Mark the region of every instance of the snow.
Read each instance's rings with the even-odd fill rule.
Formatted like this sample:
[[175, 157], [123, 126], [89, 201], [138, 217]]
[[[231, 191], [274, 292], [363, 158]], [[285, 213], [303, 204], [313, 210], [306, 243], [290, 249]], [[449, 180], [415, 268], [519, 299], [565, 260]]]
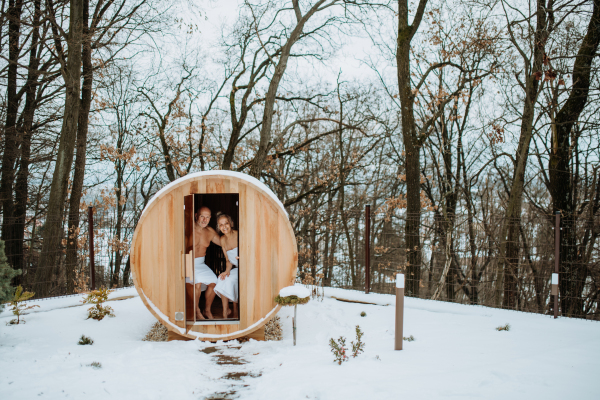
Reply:
[[[566, 318], [554, 319], [548, 316], [409, 298], [405, 299], [404, 336], [414, 335], [416, 341], [404, 343], [404, 351], [394, 351], [394, 296], [326, 288], [323, 301], [315, 299], [298, 309], [297, 347], [292, 345], [292, 307], [279, 311], [283, 329], [283, 342], [209, 343], [199, 341], [154, 343], [140, 341], [156, 320], [143, 304], [134, 288], [111, 293], [111, 298], [133, 295], [131, 299], [109, 302], [117, 317], [97, 321], [85, 319], [88, 306], [80, 303], [82, 295], [34, 302], [42, 306], [25, 317], [27, 324], [15, 326], [5, 325], [13, 317], [7, 309], [0, 316], [0, 399], [60, 398], [113, 399], [201, 399], [233, 390], [240, 399], [357, 399], [384, 398], [437, 399], [445, 397], [499, 399], [597, 399], [600, 386], [597, 378], [600, 371], [600, 323]], [[345, 335], [349, 348], [357, 324], [364, 332], [365, 352], [340, 366], [334, 363], [328, 344], [329, 339]], [[198, 351], [216, 345], [220, 352], [241, 357], [249, 363], [244, 365], [217, 365], [215, 356]], [[222, 378], [231, 372], [247, 372], [253, 374], [238, 381]], [[91, 346], [76, 345], [82, 333], [95, 341]], [[371, 305], [336, 301], [332, 296], [375, 303]], [[495, 327], [510, 323], [510, 331], [498, 332]], [[103, 367], [98, 369], [87, 366], [96, 360]]]
[[256, 186], [272, 198], [275, 202], [285, 214], [287, 216], [289, 216], [282, 203], [272, 191], [271, 189], [257, 179], [249, 175], [238, 172], [226, 170], [214, 170], [212, 171], [204, 171], [192, 173], [184, 176], [170, 183], [159, 190], [150, 200], [147, 204], [142, 213], [142, 216], [150, 208], [151, 204], [163, 194], [169, 191], [173, 187], [188, 179], [193, 179], [199, 177], [203, 177], [217, 175], [231, 176], [251, 183]]
[[279, 295], [281, 297], [296, 296], [299, 298], [305, 298], [310, 296], [310, 292], [306, 287], [299, 285], [294, 285], [296, 286], [292, 286], [284, 287], [284, 288], [280, 290]]

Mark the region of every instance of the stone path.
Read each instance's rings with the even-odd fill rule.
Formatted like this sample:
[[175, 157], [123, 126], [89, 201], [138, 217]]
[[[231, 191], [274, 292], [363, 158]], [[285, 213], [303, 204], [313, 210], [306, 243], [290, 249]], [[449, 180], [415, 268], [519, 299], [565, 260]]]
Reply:
[[240, 397], [239, 391], [250, 385], [247, 383], [249, 378], [255, 378], [261, 376], [260, 372], [249, 371], [250, 367], [245, 367], [249, 362], [236, 355], [237, 351], [242, 347], [238, 346], [214, 346], [199, 350], [206, 354], [210, 354], [217, 365], [222, 366], [227, 373], [220, 378], [231, 381], [229, 390], [215, 393], [209, 396], [205, 397], [205, 400], [228, 400], [235, 399]]

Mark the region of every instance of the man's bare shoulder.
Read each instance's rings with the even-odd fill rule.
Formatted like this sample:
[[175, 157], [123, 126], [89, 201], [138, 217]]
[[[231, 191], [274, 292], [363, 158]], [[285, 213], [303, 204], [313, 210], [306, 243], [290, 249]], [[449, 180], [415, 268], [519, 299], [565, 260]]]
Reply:
[[216, 235], [217, 233], [215, 229], [209, 226], [206, 227], [206, 228], [208, 232], [212, 235]]

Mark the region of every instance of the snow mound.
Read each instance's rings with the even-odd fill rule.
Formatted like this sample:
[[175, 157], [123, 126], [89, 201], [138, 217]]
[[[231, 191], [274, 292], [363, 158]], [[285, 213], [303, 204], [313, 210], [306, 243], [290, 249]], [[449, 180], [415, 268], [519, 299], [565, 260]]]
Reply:
[[279, 295], [281, 297], [296, 296], [299, 298], [305, 298], [310, 296], [310, 291], [306, 288], [302, 286], [288, 286], [280, 290]]

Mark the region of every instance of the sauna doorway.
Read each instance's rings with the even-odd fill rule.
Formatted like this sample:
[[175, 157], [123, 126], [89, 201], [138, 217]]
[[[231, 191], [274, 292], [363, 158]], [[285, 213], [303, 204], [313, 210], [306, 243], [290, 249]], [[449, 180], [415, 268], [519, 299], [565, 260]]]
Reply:
[[[238, 269], [241, 263], [238, 250], [242, 239], [239, 235], [239, 193], [222, 193], [220, 194], [195, 194], [184, 197], [184, 205], [185, 253], [189, 261], [186, 264], [186, 317], [187, 325], [239, 324], [240, 319], [239, 310], [239, 278]], [[228, 264], [232, 266], [228, 277], [219, 280], [221, 274], [226, 272]], [[225, 306], [229, 311], [228, 315], [224, 315]]]

